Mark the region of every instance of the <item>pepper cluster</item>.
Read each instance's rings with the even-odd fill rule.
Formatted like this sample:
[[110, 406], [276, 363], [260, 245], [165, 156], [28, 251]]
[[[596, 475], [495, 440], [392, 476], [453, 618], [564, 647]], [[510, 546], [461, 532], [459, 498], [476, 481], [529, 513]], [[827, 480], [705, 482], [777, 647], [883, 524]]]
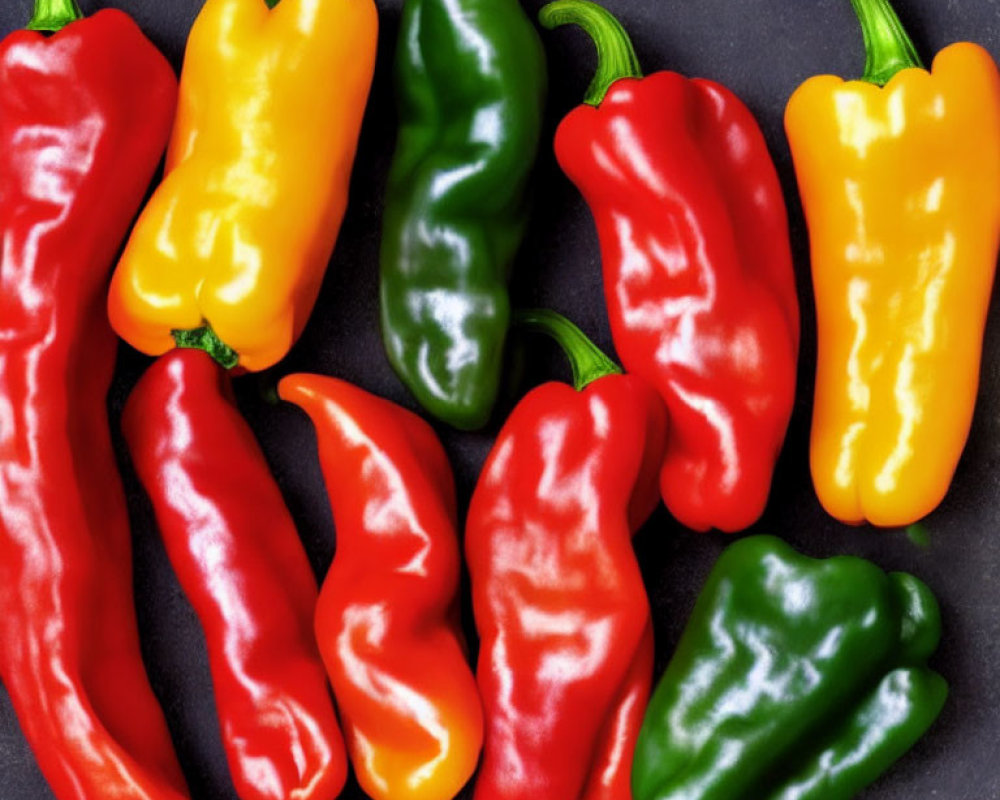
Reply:
[[[246, 800], [334, 800], [350, 773], [373, 800], [452, 800], [474, 779], [474, 800], [848, 800], [877, 778], [931, 727], [947, 699], [947, 683], [927, 665], [941, 639], [941, 611], [922, 581], [849, 556], [814, 561], [769, 535], [740, 539], [719, 558], [655, 692], [653, 618], [631, 539], [661, 501], [689, 529], [743, 532], [762, 517], [795, 401], [801, 326], [785, 200], [763, 135], [749, 108], [724, 85], [664, 71], [644, 77], [626, 29], [590, 0], [555, 0], [540, 11], [543, 28], [578, 25], [593, 39], [599, 61], [584, 103], [558, 125], [555, 156], [592, 211], [600, 243], [606, 301], [620, 369], [568, 319], [550, 310], [511, 311], [507, 283], [530, 218], [531, 183], [543, 128], [547, 75], [540, 35], [516, 0], [405, 0], [395, 64], [400, 130], [386, 192], [380, 262], [382, 334], [390, 363], [425, 411], [459, 429], [481, 429], [493, 417], [510, 324], [551, 336], [568, 355], [575, 384], [543, 383], [520, 400], [501, 428], [472, 494], [462, 540], [453, 470], [432, 426], [414, 413], [332, 376], [285, 375], [277, 394], [310, 416], [338, 541], [332, 566], [319, 586], [285, 500], [233, 395], [232, 377], [278, 365], [304, 331], [339, 234], [376, 58], [379, 19], [373, 0], [206, 0], [190, 34], [179, 86], [166, 60], [122, 11], [83, 16], [74, 0], [36, 0], [32, 22], [0, 43], [0, 678], [45, 778], [58, 800], [180, 800], [191, 795], [143, 664], [133, 601], [130, 529], [105, 407], [118, 335], [155, 360], [129, 396], [121, 423], [134, 470], [148, 496], [169, 560], [204, 632], [223, 747], [236, 793]], [[838, 521], [896, 527], [922, 519], [944, 498], [969, 431], [1000, 236], [1000, 74], [988, 52], [967, 42], [944, 49], [928, 72], [887, 0], [853, 0], [869, 54], [862, 81], [814, 77], [792, 95], [785, 118], [811, 239], [819, 348], [810, 463], [819, 501]], [[462, 555], [467, 565], [479, 654], [474, 669], [461, 619]], [[129, 229], [164, 150], [164, 176]]]

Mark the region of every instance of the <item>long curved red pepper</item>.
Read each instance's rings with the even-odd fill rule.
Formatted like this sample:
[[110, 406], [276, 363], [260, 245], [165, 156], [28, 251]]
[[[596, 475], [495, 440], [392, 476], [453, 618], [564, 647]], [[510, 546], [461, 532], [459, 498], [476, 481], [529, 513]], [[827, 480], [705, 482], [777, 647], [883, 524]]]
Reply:
[[468, 515], [465, 544], [481, 646], [477, 676], [487, 718], [485, 756], [476, 785], [475, 800], [621, 800], [630, 797], [631, 762], [652, 680], [653, 644], [649, 605], [630, 539], [658, 502], [656, 480], [668, 429], [663, 403], [641, 378], [623, 375], [566, 320], [538, 311], [526, 319], [559, 337], [573, 363], [577, 388], [551, 382], [533, 390], [518, 404], [500, 433], [479, 480]]
[[318, 596], [316, 582], [292, 519], [255, 438], [234, 403], [230, 379], [208, 354], [199, 350], [173, 350], [156, 361], [137, 384], [127, 403], [122, 422], [134, 466], [152, 502], [169, 558], [201, 622], [205, 635], [223, 741], [233, 781], [241, 800], [334, 800], [346, 779], [346, 753], [311, 624]]
[[3, 244], [0, 266], [0, 673], [25, 735], [54, 794], [61, 800], [178, 800], [187, 793], [160, 707], [150, 688], [141, 658], [133, 598], [130, 525], [111, 443], [105, 402], [118, 346], [103, 309], [109, 269], [165, 147], [176, 102], [176, 81], [168, 63], [127, 15], [110, 9], [78, 22], [74, 3], [38, 3], [56, 14], [38, 25], [64, 29], [50, 38], [27, 31], [14, 32], [0, 44], [0, 228]]
[[320, 459], [337, 531], [337, 548], [333, 564], [323, 585], [315, 621], [317, 637], [342, 715], [352, 762], [362, 789], [375, 800], [452, 800], [474, 772], [481, 749], [483, 729], [482, 710], [458, 620], [460, 557], [453, 476], [445, 452], [429, 424], [414, 414], [338, 379], [309, 375], [292, 375], [279, 382], [281, 398], [298, 405], [310, 416], [316, 428]]
[[581, 25], [597, 42], [601, 61], [585, 105], [573, 110], [557, 129], [555, 145], [558, 162], [591, 206], [601, 242], [606, 296], [616, 348], [627, 370], [655, 384], [671, 414], [671, 437], [660, 477], [664, 502], [679, 521], [692, 529], [738, 531], [758, 520], [766, 505], [774, 468], [793, 409], [799, 338], [799, 315], [785, 206], [778, 177], [759, 126], [746, 106], [728, 89], [712, 81], [687, 79], [673, 72], [660, 72], [643, 79], [628, 35], [607, 11], [584, 0], [558, 0], [542, 9], [542, 22], [549, 27], [571, 23]]

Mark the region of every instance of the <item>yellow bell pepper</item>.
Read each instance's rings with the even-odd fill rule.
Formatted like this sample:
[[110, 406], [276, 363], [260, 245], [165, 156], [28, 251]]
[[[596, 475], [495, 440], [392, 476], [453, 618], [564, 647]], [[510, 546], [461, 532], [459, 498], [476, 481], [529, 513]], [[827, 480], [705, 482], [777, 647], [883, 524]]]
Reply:
[[349, 180], [374, 67], [377, 41], [377, 10], [372, 0], [282, 0], [272, 8], [262, 0], [207, 0], [190, 33], [181, 80], [179, 109], [167, 157], [166, 176], [139, 219], [114, 276], [109, 297], [109, 314], [114, 330], [137, 349], [158, 356], [178, 344], [201, 346], [227, 365], [258, 371], [273, 365], [287, 353], [304, 326], [315, 301], [346, 207]]
[[861, 21], [869, 58], [864, 80], [845, 82], [833, 76], [814, 77], [799, 88], [788, 103], [786, 123], [811, 238], [812, 264], [818, 323], [818, 364], [811, 446], [812, 475], [819, 499], [830, 514], [844, 522], [896, 526], [911, 524], [932, 511], [945, 496], [969, 432], [977, 390], [984, 330], [1000, 239], [1000, 75], [990, 55], [976, 44], [953, 44], [938, 55], [930, 72], [921, 68], [913, 46], [887, 0], [852, 0]]

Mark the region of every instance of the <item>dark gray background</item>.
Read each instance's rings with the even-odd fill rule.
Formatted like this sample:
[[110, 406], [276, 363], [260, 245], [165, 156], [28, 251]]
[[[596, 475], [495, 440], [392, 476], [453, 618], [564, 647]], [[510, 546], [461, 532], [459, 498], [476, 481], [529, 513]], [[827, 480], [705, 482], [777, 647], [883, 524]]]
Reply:
[[[783, 106], [796, 85], [820, 71], [858, 77], [865, 57], [849, 0], [606, 0], [632, 33], [645, 70], [672, 69], [721, 81], [735, 90], [758, 116], [778, 165], [788, 199], [804, 326], [798, 402], [768, 511], [755, 530], [779, 534], [812, 556], [848, 553], [871, 558], [887, 569], [912, 571], [933, 586], [943, 606], [945, 635], [934, 664], [950, 681], [953, 693], [933, 731], [885, 777], [863, 795], [868, 800], [989, 800], [1000, 797], [1000, 608], [997, 582], [1000, 578], [1000, 424], [995, 409], [1000, 390], [1000, 326], [993, 319], [987, 333], [980, 400], [969, 444], [944, 504], [926, 522], [931, 545], [919, 548], [901, 532], [847, 528], [826, 517], [814, 496], [806, 465], [815, 339], [806, 236], [782, 123]], [[321, 576], [332, 557], [334, 533], [314, 452], [314, 437], [304, 415], [265, 404], [262, 391], [282, 373], [305, 370], [339, 376], [405, 404], [412, 404], [385, 360], [378, 332], [376, 267], [382, 191], [394, 137], [390, 69], [401, 0], [379, 0], [382, 24], [380, 58], [353, 180], [351, 203], [334, 259], [310, 325], [292, 355], [272, 374], [239, 380], [240, 405], [256, 430]], [[569, 314], [607, 349], [611, 347], [601, 289], [597, 242], [586, 207], [553, 162], [550, 137], [559, 118], [581, 99], [593, 67], [592, 50], [582, 33], [565, 30], [543, 34], [550, 58], [552, 92], [538, 183], [537, 212], [515, 271], [515, 303], [550, 306]], [[146, 502], [126, 466], [126, 480], [135, 525], [135, 579], [145, 656], [154, 688], [161, 699], [195, 798], [234, 798], [219, 741], [205, 656], [197, 621], [171, 573]], [[696, 535], [679, 528], [661, 508], [636, 539], [652, 600], [657, 633], [657, 672], [662, 671], [708, 570], [728, 540], [722, 535]], [[897, 8], [925, 59], [952, 41], [971, 38], [1000, 55], [1000, 4], [995, 0], [896, 0]], [[461, 497], [465, 503], [502, 417], [529, 384], [568, 374], [562, 359], [548, 345], [533, 347], [530, 365], [510, 371], [507, 394], [489, 431], [470, 435], [440, 430], [455, 466]], [[202, 0], [80, 0], [85, 12], [112, 5], [128, 10], [179, 69], [185, 36]], [[20, 734], [5, 693], [0, 688], [0, 796], [6, 800], [35, 800], [51, 797]], [[110, 405], [116, 414], [147, 360], [124, 347]], [[0, 34], [25, 24], [30, 0], [5, 0], [0, 6]], [[364, 797], [352, 781], [343, 798]], [[533, 14], [541, 0], [524, 0]]]

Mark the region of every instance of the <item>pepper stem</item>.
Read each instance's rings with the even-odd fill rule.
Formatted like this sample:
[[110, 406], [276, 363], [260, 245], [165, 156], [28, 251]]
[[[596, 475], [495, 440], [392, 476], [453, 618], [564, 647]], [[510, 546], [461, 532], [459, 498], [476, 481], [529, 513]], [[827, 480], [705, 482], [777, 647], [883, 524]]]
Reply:
[[172, 330], [172, 335], [178, 348], [185, 349], [197, 349], [205, 352], [224, 368], [228, 370], [233, 368], [238, 364], [239, 358], [238, 353], [222, 341], [215, 333], [208, 324], [204, 326], [193, 330]]
[[914, 45], [888, 0], [851, 0], [862, 29], [867, 57], [865, 72], [861, 80], [881, 86], [887, 84], [895, 74], [907, 68], [922, 68], [923, 65]]
[[57, 32], [71, 23], [84, 18], [76, 0], [35, 0], [34, 13], [27, 26], [27, 30], [47, 32]]
[[568, 24], [578, 25], [592, 38], [596, 46], [598, 63], [596, 72], [584, 98], [586, 104], [597, 106], [603, 101], [612, 84], [623, 78], [639, 78], [643, 76], [640, 64], [629, 36], [617, 19], [609, 11], [589, 0], [555, 0], [542, 8], [539, 17], [541, 23], [547, 30]]
[[273, 9], [276, 5], [277, 6], [280, 1], [281, 0], [265, 0], [265, 2], [269, 9]]
[[571, 321], [557, 312], [545, 309], [515, 311], [514, 322], [521, 327], [543, 333], [551, 337], [561, 346], [571, 365], [574, 386], [577, 391], [581, 391], [596, 380], [614, 374], [622, 374], [622, 369], [609, 358]]

